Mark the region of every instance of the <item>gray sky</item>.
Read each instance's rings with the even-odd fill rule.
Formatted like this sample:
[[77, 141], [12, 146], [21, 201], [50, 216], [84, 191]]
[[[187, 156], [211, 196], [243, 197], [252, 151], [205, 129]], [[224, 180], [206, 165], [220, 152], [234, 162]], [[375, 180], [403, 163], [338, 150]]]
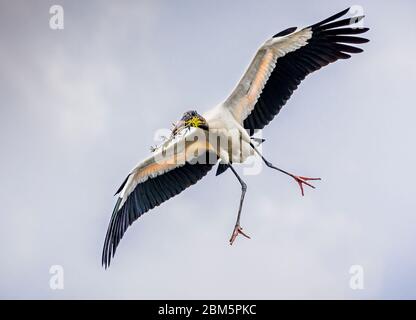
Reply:
[[[364, 53], [325, 68], [306, 79], [276, 119], [264, 131], [264, 154], [269, 160], [294, 173], [322, 177], [315, 190], [308, 189], [303, 199], [295, 182], [265, 167], [260, 175], [244, 177], [249, 186], [241, 224], [253, 240], [239, 238], [232, 248], [227, 243], [234, 224], [240, 192], [239, 184], [230, 172], [216, 178], [213, 171], [200, 183], [142, 217], [125, 234], [111, 268], [105, 272], [100, 265], [101, 249], [115, 198], [111, 196], [132, 166], [148, 154], [155, 130], [167, 127], [185, 111], [194, 108], [202, 112], [224, 99], [236, 83], [259, 45], [270, 36], [288, 27], [312, 24], [353, 4], [347, 1], [185, 1], [10, 1], [0, 0], [0, 80], [2, 104], [0, 110], [1, 243], [0, 298], [267, 298], [416, 298], [415, 224], [416, 220], [414, 189], [416, 153], [413, 148], [415, 133], [414, 85], [416, 80], [414, 1], [387, 2], [361, 1], [370, 31]], [[49, 29], [49, 6], [61, 4], [65, 11], [65, 29], [58, 31]], [[65, 290], [50, 290], [50, 265], [62, 265], [65, 273]], [[364, 269], [364, 290], [350, 290], [350, 265], [361, 265]]]

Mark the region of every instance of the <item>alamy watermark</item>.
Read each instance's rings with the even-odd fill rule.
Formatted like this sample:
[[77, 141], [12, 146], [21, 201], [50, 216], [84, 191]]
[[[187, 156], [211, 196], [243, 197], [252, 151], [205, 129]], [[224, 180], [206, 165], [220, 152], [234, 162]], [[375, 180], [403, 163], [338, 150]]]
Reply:
[[60, 5], [54, 5], [49, 8], [49, 12], [51, 16], [49, 20], [49, 25], [50, 29], [55, 30], [63, 30], [64, 28], [64, 10], [62, 6]]
[[60, 265], [52, 265], [49, 270], [49, 273], [51, 276], [49, 280], [49, 285], [50, 289], [55, 290], [63, 290], [64, 288], [64, 268]]
[[364, 268], [360, 265], [352, 265], [349, 269], [350, 278], [349, 283], [349, 287], [353, 290], [363, 290], [364, 288]]
[[364, 26], [364, 18], [363, 18], [360, 20], [359, 21], [358, 17], [364, 17], [364, 8], [360, 5], [354, 5], [350, 7], [349, 14], [350, 12], [353, 16], [350, 21], [354, 25], [351, 25], [351, 28], [363, 28]]

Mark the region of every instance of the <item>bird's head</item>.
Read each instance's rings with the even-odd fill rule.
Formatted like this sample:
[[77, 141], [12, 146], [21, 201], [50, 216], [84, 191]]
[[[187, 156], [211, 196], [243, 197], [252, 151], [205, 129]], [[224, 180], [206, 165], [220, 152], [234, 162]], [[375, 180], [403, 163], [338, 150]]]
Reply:
[[195, 111], [188, 111], [186, 112], [185, 112], [181, 119], [176, 123], [172, 131], [173, 136], [174, 135], [180, 131], [185, 128], [190, 128], [194, 127], [196, 128], [200, 128], [204, 130], [208, 130], [208, 125], [206, 120], [200, 115]]

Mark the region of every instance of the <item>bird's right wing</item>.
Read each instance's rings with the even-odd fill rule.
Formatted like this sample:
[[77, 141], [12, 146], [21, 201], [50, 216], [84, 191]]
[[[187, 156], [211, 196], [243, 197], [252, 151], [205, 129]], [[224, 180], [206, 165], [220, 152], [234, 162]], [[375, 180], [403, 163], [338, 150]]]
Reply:
[[117, 192], [119, 196], [110, 221], [105, 239], [102, 256], [102, 265], [108, 267], [120, 241], [128, 227], [144, 213], [178, 194], [201, 179], [215, 165], [217, 158], [215, 150], [207, 140], [202, 130], [193, 128], [190, 132], [163, 148], [157, 150], [149, 157], [137, 165], [130, 173]]
[[257, 129], [261, 129], [271, 121], [287, 101], [303, 79], [309, 74], [337, 60], [350, 58], [350, 54], [363, 52], [363, 50], [353, 45], [368, 42], [368, 40], [355, 35], [365, 33], [369, 29], [360, 27], [355, 24], [364, 18], [360, 16], [337, 20], [349, 12], [349, 8], [343, 11], [315, 24], [305, 28], [289, 28], [277, 34], [267, 41], [259, 49], [244, 75], [231, 94], [223, 104], [233, 115], [236, 120], [251, 132]]

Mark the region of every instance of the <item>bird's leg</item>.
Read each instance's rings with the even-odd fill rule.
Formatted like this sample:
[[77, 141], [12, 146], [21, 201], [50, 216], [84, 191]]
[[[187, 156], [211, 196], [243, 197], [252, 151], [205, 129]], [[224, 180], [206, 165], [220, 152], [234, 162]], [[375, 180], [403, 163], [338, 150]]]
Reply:
[[246, 237], [250, 239], [250, 237], [241, 230], [243, 230], [241, 226], [240, 225], [240, 220], [242, 208], [243, 203], [247, 187], [246, 183], [242, 180], [231, 164], [228, 165], [241, 184], [241, 190], [242, 190], [239, 207], [236, 223], [231, 237], [230, 240], [230, 244], [231, 246], [239, 234], [241, 234]]
[[251, 142], [250, 144], [251, 146], [262, 159], [267, 166], [271, 168], [279, 171], [293, 178], [298, 184], [301, 190], [302, 197], [303, 195], [304, 197], [304, 193], [303, 184], [304, 184], [314, 189], [315, 187], [306, 181], [322, 180], [320, 179], [322, 178], [313, 178], [301, 176], [298, 176], [281, 169], [276, 167], [271, 163], [264, 158], [264, 157]]

